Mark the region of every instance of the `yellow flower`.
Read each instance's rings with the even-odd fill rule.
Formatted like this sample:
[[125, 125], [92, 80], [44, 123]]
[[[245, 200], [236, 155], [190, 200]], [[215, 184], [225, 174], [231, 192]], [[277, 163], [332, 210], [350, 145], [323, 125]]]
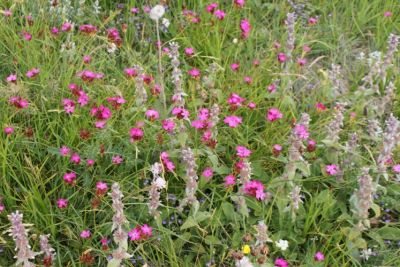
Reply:
[[242, 248], [242, 252], [245, 254], [249, 254], [251, 251], [251, 249], [249, 245], [244, 245]]

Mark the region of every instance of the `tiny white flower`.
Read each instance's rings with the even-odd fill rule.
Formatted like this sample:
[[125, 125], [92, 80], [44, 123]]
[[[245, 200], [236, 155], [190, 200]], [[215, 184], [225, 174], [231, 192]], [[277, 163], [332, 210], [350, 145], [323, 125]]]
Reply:
[[115, 52], [117, 50], [117, 46], [113, 43], [110, 43], [107, 48], [107, 52], [111, 54]]
[[232, 42], [235, 44], [237, 44], [238, 43], [238, 39], [236, 38], [234, 38]]
[[158, 189], [162, 189], [166, 187], [166, 182], [164, 178], [160, 177], [158, 177], [155, 181], [155, 185], [156, 185]]
[[254, 267], [254, 266], [251, 262], [248, 257], [244, 256], [241, 260], [237, 260], [235, 264], [235, 267]]
[[163, 18], [162, 20], [162, 24], [167, 28], [169, 27], [170, 23], [170, 22], [167, 18]]
[[161, 5], [157, 5], [153, 7], [150, 12], [149, 15], [152, 20], [158, 20], [163, 16], [165, 12], [165, 8]]
[[280, 239], [280, 240], [275, 242], [275, 245], [280, 249], [283, 251], [284, 251], [288, 248], [289, 244], [287, 240], [284, 240]]

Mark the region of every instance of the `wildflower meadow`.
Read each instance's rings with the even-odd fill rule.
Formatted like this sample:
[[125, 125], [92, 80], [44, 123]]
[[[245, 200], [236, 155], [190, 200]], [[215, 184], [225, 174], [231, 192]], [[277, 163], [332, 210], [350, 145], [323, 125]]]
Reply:
[[400, 2], [395, 0], [128, 0], [119, 2], [110, 0], [0, 0], [0, 267], [64, 266], [229, 267], [292, 267], [400, 266], [400, 77], [399, 72]]

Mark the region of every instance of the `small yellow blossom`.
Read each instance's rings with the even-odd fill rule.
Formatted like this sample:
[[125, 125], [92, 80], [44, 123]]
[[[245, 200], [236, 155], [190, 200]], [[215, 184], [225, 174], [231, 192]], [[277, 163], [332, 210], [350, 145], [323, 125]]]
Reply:
[[251, 249], [249, 245], [244, 245], [242, 248], [242, 252], [245, 254], [249, 254], [251, 251]]

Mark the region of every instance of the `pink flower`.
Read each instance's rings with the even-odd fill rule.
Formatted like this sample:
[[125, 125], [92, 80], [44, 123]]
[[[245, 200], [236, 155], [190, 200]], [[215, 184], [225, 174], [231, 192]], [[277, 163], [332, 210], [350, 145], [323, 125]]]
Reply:
[[123, 162], [123, 158], [119, 155], [115, 155], [117, 156], [113, 156], [112, 159], [112, 163], [116, 165], [118, 165], [122, 163]]
[[195, 120], [191, 122], [192, 127], [193, 127], [197, 129], [201, 129], [205, 128], [205, 123], [203, 121], [199, 120]]
[[248, 38], [251, 30], [251, 26], [249, 21], [247, 19], [243, 19], [242, 21], [241, 19], [240, 27], [242, 32], [242, 36], [244, 39]]
[[23, 31], [22, 32], [23, 38], [27, 41], [31, 41], [32, 37], [32, 36], [29, 32]]
[[224, 123], [228, 124], [230, 128], [235, 128], [242, 123], [242, 118], [237, 116], [233, 116], [235, 115], [231, 116], [227, 116], [224, 120]]
[[105, 183], [101, 181], [100, 181], [96, 183], [96, 195], [101, 197], [102, 196], [106, 193], [108, 189], [108, 185]]
[[146, 118], [152, 120], [150, 121], [157, 120], [159, 118], [159, 114], [156, 110], [150, 109], [149, 109], [145, 112], [145, 116], [148, 117]]
[[325, 257], [323, 253], [319, 251], [314, 255], [315, 262], [316, 261], [324, 261]]
[[90, 230], [84, 230], [80, 233], [80, 237], [86, 239], [90, 238], [91, 237], [91, 233]]
[[192, 47], [188, 47], [184, 49], [185, 55], [188, 56], [192, 56], [194, 53], [194, 49]]
[[96, 106], [91, 109], [90, 114], [91, 116], [95, 117], [100, 120], [106, 120], [110, 118], [112, 114], [110, 110], [106, 107], [102, 105], [101, 105], [97, 107]]
[[29, 78], [33, 78], [39, 74], [40, 72], [40, 70], [36, 68], [34, 68], [30, 70], [26, 73], [27, 78], [28, 77]]
[[4, 128], [4, 132], [6, 135], [10, 135], [14, 133], [14, 128], [12, 127], [6, 127]]
[[202, 175], [203, 176], [209, 180], [211, 177], [212, 179], [213, 173], [213, 169], [209, 167], [207, 167], [207, 168], [203, 170]]
[[11, 83], [15, 83], [17, 79], [17, 75], [15, 74], [10, 74], [6, 79], [6, 81]]
[[315, 151], [316, 147], [316, 141], [311, 139], [309, 140], [308, 141], [307, 150], [308, 152], [312, 152]]
[[213, 3], [209, 4], [206, 8], [206, 10], [207, 12], [212, 14], [218, 6], [218, 4], [216, 3]]
[[282, 258], [277, 258], [274, 263], [275, 265], [275, 267], [287, 267], [289, 266], [287, 261]]
[[274, 144], [276, 145], [273, 145], [273, 147], [272, 151], [274, 155], [275, 156], [277, 156], [275, 157], [279, 156], [282, 150], [282, 146], [278, 144]]
[[3, 10], [3, 15], [6, 17], [10, 17], [12, 15], [12, 11], [8, 9], [4, 9], [6, 10]]
[[276, 88], [277, 90], [276, 84], [272, 83], [273, 84], [270, 84], [267, 88], [270, 93], [272, 93], [276, 91]]
[[114, 96], [116, 97], [111, 97], [106, 99], [108, 103], [110, 103], [113, 107], [115, 109], [119, 109], [122, 104], [126, 103], [126, 100], [121, 96]]
[[63, 23], [61, 27], [61, 29], [63, 32], [67, 32], [71, 30], [72, 28], [72, 24], [68, 22], [64, 23]]
[[70, 150], [71, 149], [66, 146], [62, 146], [59, 151], [59, 152], [61, 155], [61, 156], [65, 157], [69, 155], [70, 151]]
[[265, 199], [264, 185], [259, 181], [257, 180], [252, 180], [244, 184], [244, 192], [249, 195], [255, 197], [257, 198], [255, 199], [261, 200]]
[[223, 20], [224, 19], [226, 14], [225, 13], [224, 11], [220, 10], [216, 10], [214, 13], [215, 17], [219, 20]]
[[138, 14], [139, 12], [139, 8], [135, 7], [134, 7], [130, 9], [130, 12], [133, 14]]
[[384, 17], [391, 17], [392, 16], [392, 12], [390, 11], [385, 11], [384, 13]]
[[9, 103], [15, 107], [19, 109], [23, 109], [27, 107], [28, 107], [29, 104], [28, 101], [18, 96], [16, 97], [12, 97], [9, 99]]
[[282, 63], [284, 63], [287, 59], [286, 55], [283, 53], [279, 53], [277, 57], [279, 62]]
[[79, 28], [80, 31], [87, 34], [93, 34], [97, 32], [97, 27], [90, 24], [83, 24], [85, 25], [81, 25]]
[[140, 227], [141, 235], [141, 236], [145, 236], [143, 237], [147, 238], [152, 236], [152, 227], [151, 227], [146, 224], [145, 224]]
[[136, 69], [134, 68], [125, 68], [124, 71], [125, 75], [129, 77], [136, 77], [138, 74]]
[[250, 156], [252, 152], [250, 152], [252, 151], [243, 146], [237, 146], [236, 149], [236, 155], [240, 158], [246, 158]]
[[195, 68], [192, 68], [192, 69], [188, 71], [188, 74], [194, 78], [199, 78], [200, 76], [200, 70]]
[[162, 120], [162, 125], [163, 129], [169, 133], [172, 133], [175, 127], [175, 125], [174, 121], [170, 119], [165, 119], [167, 120]]
[[249, 102], [248, 104], [248, 108], [251, 109], [255, 109], [256, 108], [256, 104], [253, 102]]
[[307, 139], [309, 137], [309, 133], [306, 126], [305, 126], [301, 124], [297, 124], [294, 128], [294, 132], [297, 136], [298, 137], [301, 139]]
[[260, 61], [258, 59], [254, 59], [253, 61], [253, 65], [256, 67], [258, 67], [260, 65]]
[[228, 187], [235, 184], [236, 183], [236, 179], [234, 175], [230, 174], [226, 176], [225, 175], [224, 181], [225, 181], [224, 185]]
[[89, 167], [93, 166], [95, 162], [93, 159], [87, 159], [86, 161], [86, 165]]
[[393, 172], [397, 173], [398, 175], [400, 172], [400, 164], [397, 164], [392, 167]]
[[74, 153], [71, 155], [70, 161], [73, 163], [78, 164], [81, 162], [81, 159], [79, 155], [80, 154]]
[[68, 200], [67, 199], [63, 199], [61, 198], [57, 200], [57, 206], [59, 209], [63, 209], [67, 207], [68, 203]]
[[244, 82], [247, 84], [251, 84], [252, 82], [252, 78], [248, 76], [245, 76], [244, 78]]
[[327, 109], [326, 106], [322, 103], [316, 103], [316, 105], [315, 106], [318, 111], [323, 111]]
[[83, 62], [87, 64], [91, 62], [91, 56], [87, 55], [86, 55], [84, 56], [83, 57]]
[[231, 107], [232, 108], [236, 108], [240, 106], [241, 106], [242, 102], [246, 101], [245, 100], [245, 99], [234, 93], [231, 93], [231, 94], [228, 99], [228, 103]]
[[64, 110], [67, 114], [72, 114], [74, 112], [75, 108], [75, 104], [73, 100], [69, 99], [63, 99], [62, 104], [63, 102]]
[[131, 241], [136, 241], [141, 239], [141, 231], [138, 225], [137, 227], [136, 227], [130, 231], [128, 232], [128, 236], [129, 236]]
[[233, 71], [237, 71], [238, 70], [240, 66], [239, 63], [232, 63], [230, 66], [232, 70]]
[[140, 141], [143, 137], [144, 134], [142, 129], [140, 128], [132, 128], [130, 130], [130, 134], [131, 138], [130, 140], [132, 143], [136, 141]]
[[326, 165], [325, 169], [327, 173], [327, 174], [332, 176], [338, 174], [339, 170], [339, 168], [336, 164], [332, 164], [330, 165]]
[[77, 77], [80, 77], [83, 81], [90, 82], [94, 81], [96, 79], [100, 79], [104, 77], [104, 74], [102, 73], [96, 73], [89, 70], [84, 70], [82, 71], [77, 73]]
[[64, 181], [69, 184], [73, 184], [76, 179], [77, 175], [76, 177], [76, 173], [72, 172], [68, 173], [65, 173], [63, 177]]
[[173, 162], [169, 160], [169, 154], [165, 151], [160, 154], [160, 156], [161, 160], [164, 166], [168, 172], [173, 172], [175, 168], [175, 166]]
[[314, 17], [310, 17], [308, 20], [309, 25], [315, 25], [318, 21], [318, 19]]
[[184, 119], [188, 118], [189, 114], [189, 113], [190, 112], [182, 107], [174, 107], [171, 112], [173, 116], [174, 115], [179, 119]]
[[235, 0], [235, 2], [234, 2], [236, 6], [241, 7], [239, 8], [243, 8], [243, 7], [245, 4], [245, 0]]
[[268, 112], [267, 117], [268, 121], [272, 122], [282, 118], [283, 116], [283, 114], [276, 108], [272, 108], [268, 110]]
[[307, 59], [305, 58], [299, 58], [298, 57], [297, 62], [299, 66], [303, 66], [306, 65], [307, 61]]
[[303, 51], [306, 53], [310, 52], [311, 50], [311, 49], [308, 45], [304, 45], [303, 47]]
[[84, 106], [88, 104], [89, 100], [89, 98], [87, 94], [82, 90], [81, 90], [78, 92], [79, 96], [77, 102], [81, 105], [79, 106]]

